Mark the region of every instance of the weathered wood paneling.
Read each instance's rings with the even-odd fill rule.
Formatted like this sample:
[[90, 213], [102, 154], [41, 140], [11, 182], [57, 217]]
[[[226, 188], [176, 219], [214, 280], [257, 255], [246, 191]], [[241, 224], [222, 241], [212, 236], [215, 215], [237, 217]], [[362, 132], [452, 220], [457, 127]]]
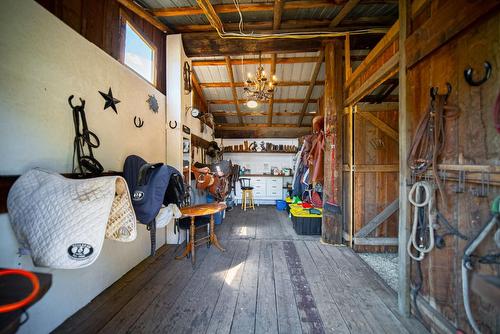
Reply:
[[[471, 163], [485, 165], [500, 165], [500, 137], [495, 131], [492, 121], [491, 111], [500, 88], [500, 79], [498, 70], [500, 66], [499, 42], [500, 38], [500, 15], [498, 11], [491, 13], [414, 65], [408, 72], [408, 115], [411, 119], [411, 123], [415, 125], [426, 110], [429, 100], [429, 88], [436, 85], [443, 92], [447, 81], [454, 87], [448, 104], [459, 108], [461, 114], [457, 120], [447, 122], [445, 130], [446, 143], [440, 162], [452, 164], [457, 164], [460, 153]], [[467, 322], [462, 300], [460, 262], [467, 242], [448, 235], [445, 249], [435, 249], [422, 261], [423, 279], [421, 294], [423, 298], [456, 327], [464, 330], [469, 333], [473, 332]], [[471, 239], [488, 220], [489, 206], [494, 196], [500, 193], [499, 187], [491, 186], [489, 197], [483, 198], [473, 196], [473, 191], [478, 185], [466, 183], [467, 190], [463, 193], [457, 194], [453, 192], [454, 183], [448, 181], [446, 184], [447, 204], [438, 203], [437, 208], [445, 217], [463, 233]], [[471, 293], [473, 312], [484, 333], [498, 333], [500, 329], [499, 312], [490, 304]], [[482, 72], [482, 65], [485, 60], [489, 61], [494, 68], [491, 78], [480, 87], [471, 87], [464, 81], [463, 70], [470, 65]], [[498, 275], [498, 267], [478, 264], [475, 270], [482, 273]], [[492, 242], [492, 238], [487, 238], [477, 253], [483, 255], [496, 249]], [[433, 19], [434, 10], [440, 10], [440, 6], [431, 6], [429, 18]], [[412, 268], [412, 279], [415, 279], [415, 264]], [[427, 324], [437, 330], [427, 318]], [[426, 26], [420, 19], [418, 25]], [[408, 50], [412, 45], [407, 45]]]
[[[398, 172], [354, 172], [354, 225], [353, 234], [355, 234], [390, 204], [398, 198]], [[365, 118], [355, 113], [354, 124], [354, 165], [398, 165], [398, 143], [383, 131], [378, 128]], [[368, 237], [398, 237], [398, 213], [391, 214], [391, 216], [373, 232]], [[398, 130], [398, 111], [371, 112], [394, 130]], [[355, 250], [375, 252], [382, 251], [396, 251], [393, 246], [354, 246]]]
[[156, 85], [157, 89], [164, 93], [166, 92], [166, 64], [165, 55], [166, 51], [165, 34], [156, 28], [148, 22], [122, 6], [115, 0], [37, 0], [37, 2], [91, 42], [119, 61], [122, 61], [123, 56], [121, 48], [123, 36], [123, 27], [120, 18], [120, 10], [132, 21], [133, 26], [156, 48]]

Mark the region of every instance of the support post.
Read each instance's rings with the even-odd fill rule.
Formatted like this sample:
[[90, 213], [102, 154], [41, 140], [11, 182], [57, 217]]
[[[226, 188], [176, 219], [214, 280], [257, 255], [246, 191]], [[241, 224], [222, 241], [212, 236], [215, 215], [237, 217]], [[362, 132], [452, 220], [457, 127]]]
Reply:
[[399, 183], [399, 222], [398, 239], [399, 261], [398, 307], [401, 314], [405, 316], [410, 316], [410, 261], [406, 251], [406, 245], [410, 232], [408, 199], [408, 192], [407, 181], [409, 178], [409, 170], [407, 164], [407, 158], [410, 144], [409, 131], [410, 127], [407, 106], [407, 89], [406, 64], [407, 64], [405, 44], [408, 33], [409, 21], [409, 11], [410, 5], [408, 0], [399, 0], [400, 31], [399, 36], [399, 162], [400, 166]]
[[[326, 75], [324, 96], [325, 124], [325, 163], [324, 200], [342, 207], [343, 202], [342, 191], [342, 156], [343, 92], [343, 70], [342, 65], [343, 45], [343, 41], [339, 39], [325, 41], [325, 67]], [[342, 213], [333, 213], [325, 211], [323, 212], [322, 229], [322, 240], [327, 243], [336, 244], [342, 244], [343, 228], [343, 222]], [[336, 160], [332, 164], [332, 157]], [[334, 186], [332, 186], [332, 177], [334, 181]]]

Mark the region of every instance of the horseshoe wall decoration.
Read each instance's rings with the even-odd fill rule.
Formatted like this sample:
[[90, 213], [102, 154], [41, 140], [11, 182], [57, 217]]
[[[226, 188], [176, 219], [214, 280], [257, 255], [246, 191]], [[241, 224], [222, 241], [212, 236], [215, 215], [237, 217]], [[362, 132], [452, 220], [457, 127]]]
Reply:
[[144, 125], [144, 121], [139, 117], [135, 116], [134, 119], [134, 123], [135, 127], [140, 128]]
[[474, 80], [473, 77], [473, 72], [474, 72], [473, 68], [469, 66], [469, 67], [464, 70], [464, 76], [467, 83], [472, 86], [479, 86], [481, 85], [489, 79], [491, 75], [492, 68], [491, 64], [487, 61], [485, 61], [483, 65], [484, 66], [484, 70], [485, 72], [483, 77], [479, 80]]
[[172, 125], [172, 121], [169, 121], [169, 126], [171, 129], [175, 129], [177, 126], [177, 121], [174, 121], [174, 125]]

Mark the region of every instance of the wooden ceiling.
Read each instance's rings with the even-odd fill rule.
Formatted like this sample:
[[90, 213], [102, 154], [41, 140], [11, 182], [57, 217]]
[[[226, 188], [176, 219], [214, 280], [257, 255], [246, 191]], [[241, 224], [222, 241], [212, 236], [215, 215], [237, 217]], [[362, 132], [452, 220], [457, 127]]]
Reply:
[[[182, 33], [183, 42], [186, 55], [194, 58], [193, 63], [195, 87], [205, 100], [206, 104], [218, 122], [217, 135], [227, 137], [247, 137], [256, 136], [293, 137], [306, 133], [311, 120], [312, 105], [318, 104], [324, 83], [322, 79], [318, 79], [323, 64], [322, 37], [303, 40], [289, 39], [222, 39], [213, 27], [235, 33], [239, 28], [239, 17], [237, 9], [232, 1], [186, 0], [141, 0], [132, 3], [128, 0], [118, 0], [130, 6], [141, 5], [145, 16], [154, 21], [167, 33]], [[343, 32], [371, 28], [388, 29], [397, 19], [397, 0], [316, 0], [308, 1], [262, 0], [265, 2], [249, 2], [252, 0], [240, 0], [239, 5], [244, 22], [245, 33], [326, 32]], [[296, 74], [286, 81], [278, 77], [278, 90], [290, 92], [289, 97], [277, 93], [259, 110], [244, 110], [245, 99], [242, 95], [243, 80], [237, 80], [241, 66], [250, 65], [256, 66], [258, 60], [244, 55], [255, 55], [261, 51], [268, 74], [275, 74], [278, 66], [282, 74], [288, 71], [296, 72], [297, 64], [308, 64], [309, 74], [305, 79]], [[377, 43], [383, 34], [373, 34], [350, 35], [351, 64], [354, 68]], [[398, 100], [392, 93], [397, 86], [397, 80], [389, 80], [376, 94], [365, 97], [364, 102], [375, 103]], [[198, 80], [203, 68], [226, 73], [218, 80], [203, 81]], [[280, 104], [294, 104], [298, 108], [291, 110], [279, 109]], [[226, 98], [207, 99], [207, 95], [213, 97], [218, 93]], [[277, 121], [285, 119], [285, 124]], [[261, 120], [256, 123], [252, 122], [257, 119]]]

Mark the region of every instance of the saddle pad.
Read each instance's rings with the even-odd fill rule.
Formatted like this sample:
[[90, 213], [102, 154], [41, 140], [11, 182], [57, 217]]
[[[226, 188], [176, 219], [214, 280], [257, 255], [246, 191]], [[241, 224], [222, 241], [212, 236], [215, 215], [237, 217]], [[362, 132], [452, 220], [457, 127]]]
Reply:
[[9, 193], [7, 202], [10, 221], [17, 238], [22, 247], [28, 249], [36, 266], [63, 269], [74, 269], [88, 266], [96, 260], [102, 248], [105, 236], [111, 239], [121, 241], [133, 241], [136, 237], [136, 221], [130, 198], [128, 188], [124, 179], [118, 176], [112, 176], [78, 180], [68, 179], [58, 174], [36, 169], [32, 169], [20, 177], [14, 184]]

